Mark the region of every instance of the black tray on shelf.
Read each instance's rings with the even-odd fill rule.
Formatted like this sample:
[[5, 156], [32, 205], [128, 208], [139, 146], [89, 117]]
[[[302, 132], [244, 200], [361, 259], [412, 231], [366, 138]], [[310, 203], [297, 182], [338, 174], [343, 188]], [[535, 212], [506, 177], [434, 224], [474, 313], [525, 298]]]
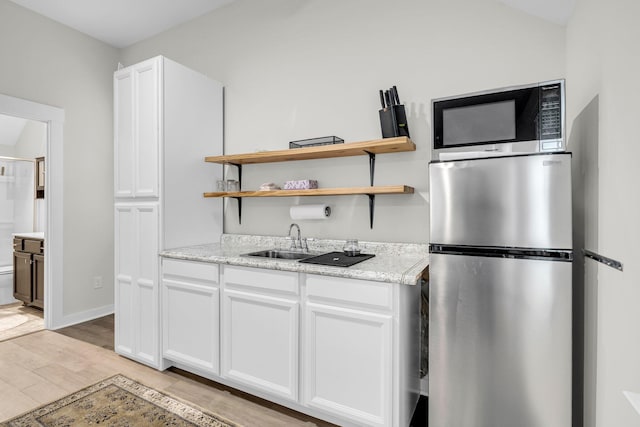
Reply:
[[336, 136], [328, 136], [324, 137], [321, 137], [302, 140], [292, 141], [289, 142], [289, 149], [317, 146], [337, 144], [344, 143], [343, 139]]
[[297, 262], [303, 263], [316, 264], [330, 266], [345, 267], [349, 267], [376, 256], [373, 254], [361, 254], [353, 256], [349, 256], [342, 252], [331, 252], [325, 254], [300, 260]]

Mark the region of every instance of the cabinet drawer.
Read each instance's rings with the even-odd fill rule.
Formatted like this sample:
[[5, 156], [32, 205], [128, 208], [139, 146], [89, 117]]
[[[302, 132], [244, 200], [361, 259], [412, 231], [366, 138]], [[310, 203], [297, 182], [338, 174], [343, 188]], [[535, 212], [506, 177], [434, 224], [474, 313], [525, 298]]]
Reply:
[[23, 241], [23, 251], [26, 252], [36, 254], [41, 254], [44, 252], [43, 243], [45, 243], [41, 240], [37, 240], [25, 239]]
[[177, 278], [184, 278], [192, 280], [196, 280], [213, 284], [219, 284], [219, 266], [216, 264], [203, 262], [168, 259], [162, 259], [162, 267], [163, 277], [171, 276]]
[[23, 239], [18, 238], [14, 238], [13, 241], [13, 250], [16, 251], [22, 251], [23, 249]]
[[306, 291], [307, 295], [310, 299], [314, 299], [346, 303], [349, 305], [378, 308], [388, 310], [392, 308], [393, 291], [394, 285], [387, 283], [364, 280], [339, 278], [326, 276], [312, 275], [310, 274], [306, 276]]
[[224, 266], [223, 275], [225, 287], [248, 287], [255, 290], [262, 289], [268, 291], [273, 291], [291, 294], [298, 295], [298, 273], [278, 271], [265, 269]]

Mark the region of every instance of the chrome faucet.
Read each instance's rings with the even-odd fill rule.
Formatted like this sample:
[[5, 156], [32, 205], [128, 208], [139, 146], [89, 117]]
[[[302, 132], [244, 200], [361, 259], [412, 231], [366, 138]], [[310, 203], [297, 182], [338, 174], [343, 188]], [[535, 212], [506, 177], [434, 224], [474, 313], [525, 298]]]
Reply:
[[[297, 224], [293, 223], [289, 226], [289, 230], [287, 238], [291, 240], [290, 250], [295, 250], [299, 248], [302, 249], [302, 243], [300, 227]], [[297, 229], [297, 239], [294, 240], [291, 236], [291, 232], [294, 227]]]

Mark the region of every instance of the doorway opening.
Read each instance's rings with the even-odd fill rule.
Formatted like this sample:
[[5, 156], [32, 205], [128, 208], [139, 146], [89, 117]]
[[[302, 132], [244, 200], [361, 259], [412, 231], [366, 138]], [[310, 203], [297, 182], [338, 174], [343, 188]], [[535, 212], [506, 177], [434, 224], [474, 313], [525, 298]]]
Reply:
[[[0, 94], [0, 115], [16, 122], [25, 121], [21, 134], [26, 128], [44, 129], [39, 141], [16, 149], [14, 144], [13, 148], [4, 148], [5, 157], [17, 159], [4, 167], [5, 176], [11, 170], [15, 185], [16, 173], [29, 174], [21, 170], [29, 163], [22, 160], [31, 158], [39, 146], [43, 155], [33, 156], [33, 188], [36, 194], [44, 195], [44, 199], [33, 198], [32, 232], [42, 233], [43, 241], [47, 243], [44, 252], [44, 267], [41, 271], [43, 286], [42, 304], [44, 308], [44, 327], [48, 329], [56, 329], [62, 324], [63, 314], [63, 217], [63, 172], [62, 168], [63, 150], [62, 127], [64, 120], [64, 110], [54, 107]], [[7, 217], [9, 209], [16, 211], [16, 204], [27, 204], [21, 202], [23, 195], [12, 194], [12, 203], [3, 203], [5, 212], [0, 206], [0, 221]], [[19, 215], [17, 219], [13, 217], [11, 227], [13, 231], [10, 240], [13, 244], [13, 234], [23, 232], [15, 229], [16, 221], [20, 227], [28, 228], [29, 214], [26, 208], [26, 218]], [[46, 174], [44, 168], [38, 168], [36, 158], [46, 158]], [[0, 230], [0, 245], [3, 245], [2, 237], [7, 233]], [[24, 183], [21, 177], [19, 184], [26, 187], [30, 182]], [[0, 247], [1, 256], [6, 248]], [[29, 153], [23, 157], [16, 154]], [[11, 191], [15, 191], [17, 187], [13, 185]], [[2, 174], [2, 165], [0, 165], [0, 177]], [[13, 253], [13, 245], [8, 249]], [[9, 182], [11, 178], [6, 177], [5, 181]], [[8, 184], [4, 190], [9, 191]], [[43, 178], [44, 182], [36, 182]], [[17, 211], [23, 210], [23, 205]]]
[[43, 252], [45, 219], [44, 214], [44, 198], [37, 198], [37, 173], [36, 158], [44, 159], [46, 140], [46, 125], [42, 123], [0, 114], [0, 341], [2, 341], [43, 329], [44, 291], [44, 261]]

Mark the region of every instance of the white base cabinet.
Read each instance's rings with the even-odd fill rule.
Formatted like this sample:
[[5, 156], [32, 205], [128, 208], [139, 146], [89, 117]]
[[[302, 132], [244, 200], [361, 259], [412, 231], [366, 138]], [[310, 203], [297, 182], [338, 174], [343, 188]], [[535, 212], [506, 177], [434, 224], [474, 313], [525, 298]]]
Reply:
[[292, 401], [298, 401], [299, 337], [299, 297], [296, 273], [259, 270], [248, 268], [225, 266], [223, 278], [222, 325], [222, 373], [223, 377], [285, 399]]
[[[408, 426], [419, 395], [419, 287], [271, 270], [164, 259], [163, 264], [162, 297], [163, 303], [163, 355], [165, 362], [299, 411], [344, 426]], [[220, 370], [216, 371], [218, 354]]]
[[365, 311], [317, 304], [308, 302], [306, 306], [305, 353], [305, 365], [304, 370], [306, 390], [304, 403], [309, 406], [346, 417], [355, 422], [373, 426], [391, 426], [392, 402], [391, 398], [392, 386], [392, 359], [391, 355], [392, 337], [392, 316], [388, 314], [369, 313]]
[[[399, 338], [397, 326], [403, 316], [417, 310], [417, 300], [408, 297], [408, 303], [399, 310], [401, 293], [413, 291], [415, 287], [314, 275], [305, 275], [304, 290], [305, 331], [303, 335], [305, 361], [303, 370], [305, 389], [304, 405], [344, 417], [357, 425], [378, 426], [403, 425], [407, 416], [393, 399], [394, 395], [401, 392], [399, 384], [394, 384], [393, 379], [400, 376], [400, 364], [393, 350], [396, 345], [406, 352], [415, 352], [415, 360], [406, 360], [412, 364], [417, 363], [418, 337], [416, 328], [415, 343], [402, 342]], [[417, 382], [411, 386], [418, 390], [418, 365], [409, 367]], [[411, 394], [405, 394], [402, 399], [415, 399]]]
[[219, 315], [220, 293], [218, 279], [218, 265], [165, 259], [162, 263], [162, 267], [163, 357], [206, 373], [215, 375], [219, 374], [219, 330], [220, 320]]

